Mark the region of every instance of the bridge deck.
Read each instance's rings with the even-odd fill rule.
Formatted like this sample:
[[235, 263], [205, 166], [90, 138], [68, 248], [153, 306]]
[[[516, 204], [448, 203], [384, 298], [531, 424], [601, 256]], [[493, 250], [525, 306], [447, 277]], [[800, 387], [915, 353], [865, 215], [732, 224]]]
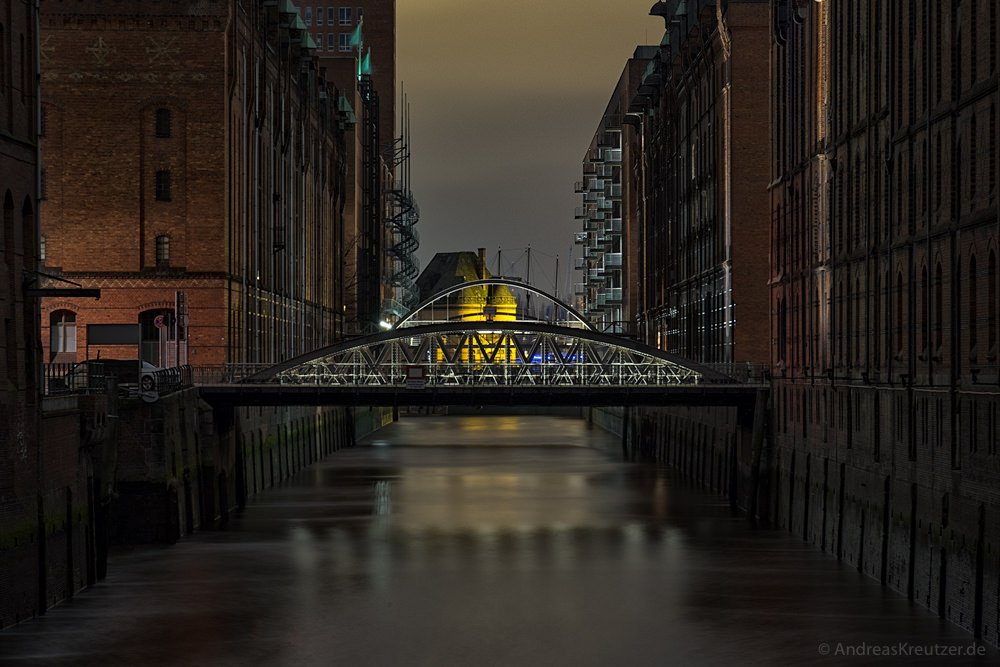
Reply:
[[200, 385], [202, 398], [215, 405], [246, 406], [324, 405], [351, 406], [431, 406], [440, 405], [503, 406], [524, 405], [547, 406], [746, 406], [752, 403], [758, 391], [768, 388], [762, 384], [696, 384], [665, 387], [573, 386], [438, 386], [416, 389], [394, 386], [349, 387], [341, 386], [256, 384], [239, 383]]

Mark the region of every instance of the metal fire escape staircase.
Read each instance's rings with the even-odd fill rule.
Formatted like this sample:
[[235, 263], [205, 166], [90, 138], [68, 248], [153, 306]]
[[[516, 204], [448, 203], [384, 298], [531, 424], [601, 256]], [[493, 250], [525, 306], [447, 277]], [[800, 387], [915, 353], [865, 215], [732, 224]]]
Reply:
[[401, 123], [401, 135], [394, 141], [392, 170], [398, 175], [396, 187], [388, 191], [389, 215], [386, 221], [386, 261], [387, 269], [384, 274], [385, 297], [382, 308], [382, 321], [393, 322], [407, 314], [420, 300], [420, 293], [415, 281], [419, 273], [419, 265], [415, 253], [419, 246], [419, 235], [415, 228], [420, 218], [419, 210], [410, 187], [409, 105], [404, 102]]

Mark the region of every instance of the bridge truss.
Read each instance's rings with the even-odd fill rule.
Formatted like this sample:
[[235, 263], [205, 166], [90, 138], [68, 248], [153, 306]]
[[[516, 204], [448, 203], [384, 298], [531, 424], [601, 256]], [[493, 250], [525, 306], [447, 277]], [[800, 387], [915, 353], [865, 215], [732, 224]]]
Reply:
[[698, 384], [720, 374], [632, 341], [581, 328], [572, 328], [541, 322], [520, 321], [516, 322], [445, 322], [404, 327], [332, 346], [243, 378], [246, 383], [354, 387], [465, 387], [646, 387]]

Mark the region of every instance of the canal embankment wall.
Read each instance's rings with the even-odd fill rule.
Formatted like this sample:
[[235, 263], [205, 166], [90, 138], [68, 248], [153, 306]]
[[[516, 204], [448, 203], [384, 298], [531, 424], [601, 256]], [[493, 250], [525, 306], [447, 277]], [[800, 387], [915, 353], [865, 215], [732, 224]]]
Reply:
[[[0, 495], [0, 628], [37, 616], [53, 604], [70, 597], [103, 574], [104, 545], [98, 541], [101, 486], [100, 480], [111, 460], [107, 444], [113, 427], [107, 416], [114, 413], [113, 394], [44, 397], [39, 400], [37, 423], [25, 424], [12, 445], [11, 465], [3, 472], [10, 475], [7, 493]], [[37, 438], [23, 437], [26, 433], [37, 433]]]
[[243, 507], [258, 493], [280, 484], [300, 471], [393, 421], [392, 409], [299, 406], [216, 409], [201, 400], [197, 387], [162, 397], [154, 403], [131, 402], [122, 409], [122, 430], [118, 445], [119, 464], [115, 483], [116, 495], [111, 523], [111, 542], [120, 544], [171, 543], [200, 529], [224, 527], [232, 510]]
[[625, 459], [668, 464], [700, 487], [719, 493], [756, 522], [786, 530], [996, 647], [1000, 630], [1000, 487], [994, 470], [978, 468], [955, 470], [945, 448], [919, 453], [893, 450], [893, 443], [899, 439], [883, 422], [857, 428], [851, 439], [833, 424], [823, 428], [826, 436], [794, 428], [794, 411], [786, 407], [768, 414], [764, 443], [757, 457], [736, 408], [604, 408], [590, 410], [589, 421], [619, 437]]
[[100, 394], [45, 397], [39, 410], [38, 445], [17, 448], [10, 494], [0, 498], [0, 628], [31, 618], [107, 576], [108, 550], [115, 545], [169, 544], [198, 530], [224, 527], [231, 512], [307, 467], [392, 422], [391, 408], [244, 408], [217, 411], [200, 399], [197, 387], [169, 393], [151, 403], [121, 395], [113, 385]]

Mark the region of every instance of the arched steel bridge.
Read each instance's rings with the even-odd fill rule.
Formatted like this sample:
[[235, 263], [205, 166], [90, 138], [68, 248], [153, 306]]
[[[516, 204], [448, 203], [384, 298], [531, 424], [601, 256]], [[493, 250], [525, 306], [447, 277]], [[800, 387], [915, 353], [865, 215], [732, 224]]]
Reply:
[[[338, 343], [270, 367], [232, 367], [224, 381], [201, 385], [206, 400], [241, 405], [338, 405], [463, 405], [580, 405], [697, 404], [736, 405], [752, 399], [760, 384], [736, 378], [625, 338], [597, 332], [570, 306], [536, 288], [505, 279], [487, 279], [458, 285], [420, 304], [391, 330]], [[529, 291], [551, 302], [571, 318], [566, 324], [522, 319], [503, 321], [440, 321], [416, 324], [418, 312], [468, 287], [501, 286]]]

